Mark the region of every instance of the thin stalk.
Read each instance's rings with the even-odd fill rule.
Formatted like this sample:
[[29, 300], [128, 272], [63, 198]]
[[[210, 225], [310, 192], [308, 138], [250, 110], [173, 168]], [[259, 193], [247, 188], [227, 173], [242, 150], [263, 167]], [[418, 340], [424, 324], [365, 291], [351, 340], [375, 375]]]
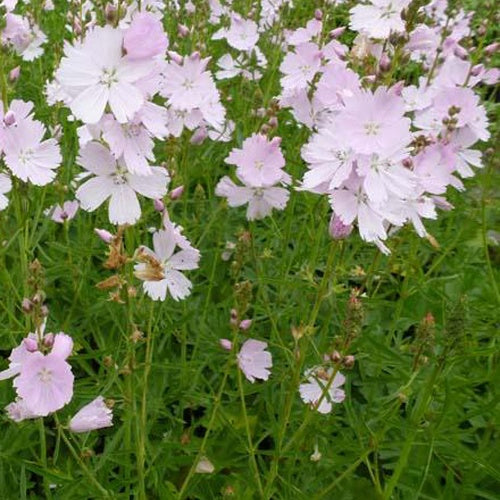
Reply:
[[240, 395], [244, 423], [247, 436], [248, 443], [249, 457], [250, 463], [253, 469], [255, 479], [260, 496], [263, 497], [264, 493], [257, 463], [255, 456], [254, 446], [252, 441], [251, 432], [246, 409], [245, 398], [241, 370], [238, 369], [237, 371], [239, 391]]
[[[45, 429], [44, 422], [43, 418], [38, 418], [37, 423], [39, 432], [40, 444], [40, 458], [43, 468], [47, 470], [47, 450]], [[49, 484], [45, 476], [43, 476], [43, 484], [45, 495], [50, 500], [52, 497]]]
[[57, 415], [54, 415], [55, 421], [58, 429], [63, 440], [65, 444], [85, 475], [89, 480], [97, 489], [104, 498], [110, 498], [110, 493], [99, 482], [92, 473], [74, 448], [69, 439], [65, 434], [64, 430], [61, 425], [58, 419]]

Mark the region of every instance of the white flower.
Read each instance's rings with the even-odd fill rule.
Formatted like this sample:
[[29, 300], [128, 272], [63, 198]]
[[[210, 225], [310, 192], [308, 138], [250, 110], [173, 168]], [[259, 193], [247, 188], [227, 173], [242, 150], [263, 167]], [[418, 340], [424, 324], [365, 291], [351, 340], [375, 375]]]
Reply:
[[109, 216], [110, 222], [118, 225], [127, 224], [133, 224], [140, 218], [141, 210], [136, 192], [150, 199], [160, 199], [166, 194], [169, 177], [165, 169], [161, 167], [150, 167], [151, 175], [141, 176], [128, 172], [121, 161], [117, 162], [107, 148], [96, 142], [89, 142], [81, 151], [78, 161], [86, 170], [95, 175], [80, 186], [75, 194], [84, 210], [93, 211], [99, 207], [109, 198]]
[[[186, 239], [180, 234], [180, 230], [167, 220], [166, 228], [158, 231], [153, 236], [153, 245], [154, 251], [146, 247], [141, 247], [138, 258], [141, 262], [135, 266], [135, 275], [144, 281], [143, 287], [148, 296], [155, 301], [165, 301], [168, 292], [175, 301], [186, 298], [191, 292], [192, 283], [180, 271], [196, 269], [200, 258], [199, 251], [193, 248]], [[174, 254], [177, 245], [182, 249]]]
[[131, 60], [122, 54], [123, 34], [121, 30], [108, 26], [94, 28], [86, 37], [82, 44], [74, 47], [68, 44], [65, 48], [65, 54], [56, 73], [56, 77], [65, 91], [73, 97], [70, 104], [71, 110], [76, 117], [87, 123], [95, 123], [100, 120], [108, 103], [118, 122], [124, 123], [131, 119], [144, 103], [144, 98], [136, 83], [142, 78], [150, 74], [154, 67], [154, 60]]
[[[303, 401], [312, 405], [320, 413], [326, 414], [331, 411], [333, 403], [341, 403], [345, 398], [345, 392], [338, 387], [343, 385], [345, 381], [345, 377], [341, 373], [337, 372], [332, 382], [331, 378], [333, 375], [333, 367], [326, 370], [321, 367], [316, 367], [306, 371], [305, 375], [308, 381], [300, 385], [299, 389], [300, 395]], [[315, 407], [321, 399], [321, 402], [317, 408]]]

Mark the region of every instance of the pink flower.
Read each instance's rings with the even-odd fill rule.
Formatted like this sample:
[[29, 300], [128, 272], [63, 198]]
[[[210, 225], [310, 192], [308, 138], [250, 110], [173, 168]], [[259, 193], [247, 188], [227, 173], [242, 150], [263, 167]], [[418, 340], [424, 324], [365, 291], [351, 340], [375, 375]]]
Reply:
[[272, 355], [266, 350], [268, 346], [266, 342], [251, 339], [247, 339], [243, 344], [237, 356], [239, 366], [247, 379], [253, 383], [255, 379], [268, 380], [271, 371], [268, 369], [272, 367]]
[[296, 46], [308, 42], [312, 39], [320, 34], [323, 26], [321, 20], [313, 19], [308, 21], [305, 28], [299, 28], [293, 32], [287, 37], [287, 41], [289, 45]]
[[53, 352], [44, 356], [41, 352], [35, 352], [30, 354], [22, 366], [20, 375], [13, 381], [17, 394], [23, 401], [29, 411], [40, 416], [46, 416], [50, 413], [56, 411], [66, 405], [72, 399], [74, 377], [71, 371], [71, 367], [64, 358]]
[[[305, 374], [307, 382], [300, 385], [299, 389], [300, 395], [303, 401], [310, 404], [319, 412], [323, 414], [330, 413], [333, 404], [342, 402], [345, 398], [345, 392], [340, 388], [345, 382], [345, 378], [341, 373], [337, 372], [332, 382], [331, 378], [333, 375], [333, 368], [325, 369], [321, 367], [318, 367], [307, 370]], [[325, 389], [330, 384], [328, 390]], [[321, 399], [321, 404], [317, 405]]]
[[372, 0], [368, 5], [357, 5], [350, 10], [350, 26], [352, 30], [362, 32], [373, 38], [378, 38], [383, 39], [388, 38], [391, 32], [396, 33], [404, 32], [405, 28], [405, 24], [401, 17], [401, 12], [407, 7], [411, 0]]
[[222, 29], [213, 35], [213, 39], [217, 39], [226, 38], [227, 42], [234, 48], [241, 51], [248, 51], [255, 47], [259, 39], [258, 28], [257, 24], [253, 21], [244, 19], [237, 14], [233, 13], [231, 17], [231, 24], [229, 29]]
[[[167, 224], [166, 228], [158, 231], [153, 236], [153, 245], [154, 251], [142, 246], [139, 252], [143, 252], [144, 258], [139, 257], [140, 263], [135, 266], [135, 276], [144, 281], [143, 287], [146, 294], [155, 301], [165, 301], [168, 292], [175, 301], [186, 298], [191, 292], [192, 283], [180, 271], [197, 269], [200, 256], [199, 251], [185, 244], [185, 238], [179, 239], [180, 234], [172, 224]], [[176, 246], [180, 246], [181, 250], [174, 253]]]
[[65, 54], [56, 73], [56, 77], [65, 92], [71, 96], [70, 109], [76, 117], [86, 123], [97, 123], [101, 118], [108, 104], [118, 122], [124, 123], [131, 119], [144, 103], [144, 96], [137, 84], [139, 80], [149, 75], [154, 70], [154, 60], [133, 60], [122, 55], [123, 35], [121, 30], [107, 26], [105, 27], [96, 27], [88, 33], [83, 43], [74, 47], [69, 44], [65, 46]]
[[176, 108], [190, 111], [191, 110], [202, 107], [212, 93], [218, 94], [210, 73], [206, 69], [210, 58], [202, 59], [198, 53], [195, 53], [190, 56], [183, 59], [181, 64], [172, 61], [166, 65], [163, 71], [163, 81], [161, 89], [161, 94], [168, 99], [169, 103]]
[[248, 220], [261, 219], [271, 214], [273, 208], [280, 210], [284, 209], [287, 203], [289, 196], [288, 190], [281, 187], [259, 187], [239, 186], [234, 183], [228, 176], [224, 176], [219, 182], [216, 187], [215, 195], [226, 197], [230, 207], [236, 207], [248, 204], [246, 215]]
[[161, 21], [151, 14], [147, 12], [139, 12], [134, 15], [129, 28], [125, 31], [123, 43], [128, 57], [133, 60], [149, 58], [163, 54], [166, 50], [168, 46], [168, 39], [163, 29]]
[[285, 165], [285, 160], [280, 148], [281, 139], [276, 137], [270, 141], [263, 134], [254, 134], [244, 141], [241, 149], [233, 149], [225, 161], [226, 163], [237, 166], [237, 175], [246, 184], [253, 187], [265, 187], [270, 186], [283, 179], [283, 171], [282, 169]]
[[128, 172], [124, 167], [122, 161], [117, 163], [107, 148], [96, 142], [91, 142], [81, 149], [78, 161], [86, 170], [95, 175], [82, 184], [76, 192], [76, 197], [80, 202], [82, 209], [93, 212], [109, 198], [109, 218], [111, 223], [120, 225], [125, 224], [134, 224], [141, 217], [141, 210], [136, 192], [152, 200], [161, 198], [166, 194], [169, 178], [165, 169], [161, 167], [150, 167], [151, 175], [142, 176]]
[[17, 101], [15, 106], [12, 102], [11, 109], [15, 117], [15, 123], [5, 128], [1, 135], [4, 141], [5, 162], [7, 166], [14, 175], [24, 181], [29, 181], [36, 185], [41, 186], [48, 184], [56, 177], [55, 169], [59, 167], [62, 159], [56, 139], [43, 140], [46, 130], [42, 123], [34, 120], [28, 114], [33, 104]]
[[112, 411], [106, 404], [102, 396], [98, 396], [97, 398], [80, 409], [72, 418], [69, 423], [69, 429], [73, 432], [78, 433], [91, 431], [112, 426]]
[[346, 100], [345, 105], [336, 118], [333, 126], [337, 128], [339, 138], [357, 153], [366, 154], [376, 153], [384, 156], [403, 149], [411, 142], [412, 138], [410, 131], [410, 120], [403, 116], [405, 111], [404, 102], [402, 98], [391, 93], [384, 87], [379, 87], [374, 93], [363, 91]]
[[55, 205], [52, 210], [51, 218], [54, 222], [62, 224], [66, 221], [72, 220], [75, 216], [78, 210], [79, 206], [79, 202], [74, 200], [72, 201], [65, 201], [63, 205]]
[[280, 67], [280, 71], [285, 75], [281, 80], [283, 88], [287, 90], [306, 88], [312, 81], [314, 77], [321, 67], [321, 62], [322, 54], [317, 45], [311, 42], [307, 42], [295, 47], [295, 52], [287, 53]]
[[472, 89], [461, 87], [455, 87], [453, 88], [444, 88], [435, 95], [431, 107], [419, 114], [414, 121], [415, 126], [421, 129], [434, 131], [436, 134], [442, 132], [445, 128], [443, 120], [447, 121], [455, 129], [465, 129], [473, 133], [477, 139], [486, 140], [489, 138], [488, 123], [485, 108], [479, 104], [479, 97], [474, 93]]

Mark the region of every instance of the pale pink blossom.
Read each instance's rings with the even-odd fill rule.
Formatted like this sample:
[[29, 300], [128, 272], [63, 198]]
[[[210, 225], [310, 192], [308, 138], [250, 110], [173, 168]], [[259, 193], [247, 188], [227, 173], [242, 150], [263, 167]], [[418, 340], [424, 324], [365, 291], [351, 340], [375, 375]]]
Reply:
[[217, 196], [226, 197], [229, 207], [237, 207], [248, 204], [246, 215], [248, 220], [261, 219], [271, 214], [273, 208], [283, 210], [288, 202], [289, 194], [288, 190], [282, 187], [258, 187], [240, 186], [234, 183], [228, 176], [224, 176], [217, 185], [215, 192]]
[[69, 423], [69, 428], [72, 432], [79, 433], [86, 432], [103, 428], [109, 427], [113, 425], [112, 420], [113, 415], [111, 408], [108, 407], [102, 396], [98, 396], [97, 398], [80, 409], [72, 418]]
[[370, 0], [369, 4], [361, 5], [357, 5], [350, 10], [350, 27], [352, 30], [364, 33], [373, 38], [383, 39], [388, 38], [391, 33], [400, 33], [405, 31], [405, 25], [401, 15], [402, 11], [408, 6], [411, 0]]
[[272, 366], [272, 355], [266, 350], [268, 346], [267, 342], [252, 339], [248, 339], [243, 344], [237, 356], [239, 366], [247, 379], [253, 383], [255, 379], [268, 380], [271, 373], [270, 369]]
[[307, 88], [321, 68], [322, 58], [322, 53], [316, 44], [311, 42], [307, 42], [295, 47], [295, 52], [288, 52], [280, 66], [280, 70], [284, 75], [281, 80], [283, 88], [287, 90]]
[[259, 37], [257, 24], [253, 21], [248, 19], [244, 19], [239, 15], [233, 13], [231, 17], [231, 23], [228, 29], [223, 28], [214, 34], [212, 38], [215, 39], [220, 39], [225, 38], [230, 46], [241, 51], [249, 51], [257, 44]]
[[168, 39], [163, 29], [161, 21], [148, 12], [137, 12], [134, 16], [129, 28], [125, 31], [124, 36], [123, 44], [128, 57], [132, 59], [145, 59], [164, 54], [168, 46]]
[[345, 391], [339, 388], [345, 383], [345, 377], [339, 372], [334, 373], [334, 368], [325, 369], [321, 367], [316, 367], [306, 371], [305, 376], [308, 381], [300, 385], [299, 390], [301, 398], [304, 402], [309, 404], [317, 411], [323, 414], [327, 414], [331, 412], [333, 404], [343, 403], [345, 396]]
[[66, 44], [65, 49], [65, 54], [56, 73], [56, 77], [66, 93], [73, 97], [70, 103], [71, 110], [76, 117], [86, 123], [97, 123], [101, 118], [108, 104], [115, 117], [120, 123], [124, 123], [131, 119], [144, 103], [144, 96], [137, 86], [137, 82], [152, 72], [154, 68], [154, 61], [147, 59], [133, 60], [122, 54], [123, 33], [119, 28], [105, 27], [96, 27], [87, 34], [85, 40], [80, 44], [73, 46]]
[[120, 225], [125, 224], [134, 224], [141, 217], [141, 208], [137, 197], [137, 193], [154, 200], [165, 196], [169, 179], [167, 172], [163, 167], [150, 167], [151, 171], [150, 175], [142, 176], [128, 172], [121, 160], [117, 162], [106, 147], [96, 142], [89, 142], [80, 152], [78, 163], [94, 176], [82, 184], [76, 192], [76, 197], [80, 202], [81, 208], [88, 211], [94, 211], [109, 198], [109, 218], [111, 223]]
[[45, 416], [65, 406], [72, 399], [74, 377], [71, 370], [71, 366], [66, 362], [64, 358], [52, 352], [46, 355], [38, 351], [29, 355], [22, 365], [21, 372], [14, 382], [17, 394], [23, 401], [29, 411], [40, 416]]
[[72, 220], [76, 215], [79, 208], [79, 202], [74, 200], [70, 202], [69, 200], [64, 202], [62, 206], [58, 204], [51, 209], [49, 209], [51, 212], [51, 218], [54, 222], [62, 224], [66, 221]]
[[4, 130], [2, 135], [4, 142], [5, 163], [13, 175], [24, 181], [29, 181], [36, 185], [42, 186], [51, 182], [56, 176], [56, 171], [62, 160], [58, 144], [55, 139], [43, 140], [46, 130], [42, 123], [34, 120], [30, 117], [23, 117], [16, 113], [16, 122]]
[[276, 137], [269, 141], [266, 136], [259, 134], [253, 134], [252, 136], [244, 140], [241, 149], [233, 149], [229, 155], [225, 160], [226, 163], [237, 166], [237, 175], [241, 181], [249, 186], [256, 187], [267, 187], [283, 180], [283, 168], [285, 165], [285, 160], [280, 148], [281, 138]]
[[[181, 271], [197, 269], [200, 256], [199, 251], [179, 240], [180, 234], [173, 225], [168, 224], [166, 228], [155, 232], [153, 236], [153, 251], [146, 247], [140, 249], [156, 261], [157, 266], [152, 273], [149, 262], [141, 262], [135, 266], [135, 276], [144, 281], [143, 286], [144, 290], [149, 297], [156, 301], [164, 301], [169, 293], [175, 301], [186, 298], [191, 292], [192, 284]], [[179, 251], [175, 252], [176, 246], [182, 247]], [[183, 241], [187, 241], [183, 236]]]
[[410, 131], [410, 119], [403, 116], [405, 111], [404, 100], [384, 87], [378, 87], [374, 93], [363, 91], [350, 98], [345, 98], [345, 106], [336, 117], [334, 126], [338, 130], [337, 134], [342, 141], [358, 154], [370, 154], [374, 153], [384, 156], [404, 148], [411, 142], [412, 138]]

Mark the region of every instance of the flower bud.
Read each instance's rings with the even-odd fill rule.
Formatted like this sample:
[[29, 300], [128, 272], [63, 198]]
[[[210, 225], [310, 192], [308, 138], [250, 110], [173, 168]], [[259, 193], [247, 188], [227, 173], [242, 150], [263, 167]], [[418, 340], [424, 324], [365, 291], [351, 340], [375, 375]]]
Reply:
[[184, 186], [182, 185], [177, 187], [170, 192], [170, 197], [172, 200], [176, 200], [180, 198], [182, 195], [184, 191]]
[[276, 129], [278, 126], [278, 121], [277, 117], [274, 116], [269, 119], [268, 124], [272, 129]]
[[245, 319], [240, 322], [239, 327], [241, 330], [245, 331], [249, 329], [252, 323], [252, 320], [250, 319]]
[[164, 202], [160, 199], [155, 199], [153, 203], [154, 203], [154, 209], [158, 212], [163, 213], [165, 209], [165, 207]]
[[333, 39], [340, 37], [343, 33], [344, 33], [346, 28], [344, 27], [339, 27], [335, 29], [331, 31], [330, 30], [329, 37]]
[[461, 46], [459, 45], [457, 45], [454, 50], [454, 55], [459, 58], [464, 60], [467, 59], [468, 55], [467, 50]]
[[23, 340], [23, 342], [25, 349], [29, 352], [36, 352], [38, 349], [38, 345], [36, 340], [28, 337]]
[[220, 346], [224, 349], [228, 351], [231, 351], [232, 349], [232, 343], [230, 340], [226, 339], [220, 339], [219, 342]]
[[31, 313], [33, 306], [33, 304], [30, 299], [26, 298], [23, 298], [22, 304], [21, 306], [24, 312], [29, 314], [30, 313]]
[[43, 343], [45, 347], [52, 347], [54, 343], [54, 337], [55, 337], [53, 333], [47, 333], [43, 338]]
[[484, 51], [486, 55], [491, 55], [497, 52], [500, 46], [500, 42], [495, 42], [485, 47]]
[[10, 109], [4, 116], [3, 121], [6, 126], [10, 126], [14, 124], [16, 121], [15, 115]]
[[379, 60], [379, 67], [380, 71], [384, 72], [389, 70], [391, 65], [391, 62], [389, 57], [386, 53], [382, 53], [382, 54]]
[[332, 362], [337, 363], [342, 359], [342, 357], [340, 353], [336, 350], [335, 350], [330, 354], [330, 358]]
[[321, 21], [323, 18], [323, 11], [322, 13], [321, 9], [316, 9], [314, 13], [314, 16], [316, 20]]
[[94, 231], [101, 240], [106, 243], [109, 244], [113, 241], [114, 237], [109, 231], [103, 229], [95, 228]]
[[344, 357], [343, 364], [346, 369], [351, 369], [354, 365], [355, 361], [355, 357], [352, 355], [348, 355]]
[[341, 219], [337, 216], [333, 214], [330, 221], [329, 228], [329, 232], [332, 238], [336, 240], [343, 239], [347, 238], [351, 233], [353, 229], [353, 226], [344, 224]]
[[21, 70], [20, 66], [18, 66], [14, 68], [9, 72], [9, 81], [12, 82], [16, 81], [19, 78]]
[[178, 35], [181, 38], [187, 37], [189, 34], [189, 28], [186, 26], [182, 24], [179, 24], [177, 29]]
[[201, 126], [194, 132], [190, 140], [190, 143], [194, 145], [198, 145], [203, 143], [207, 137], [208, 133], [206, 127], [202, 126]]

